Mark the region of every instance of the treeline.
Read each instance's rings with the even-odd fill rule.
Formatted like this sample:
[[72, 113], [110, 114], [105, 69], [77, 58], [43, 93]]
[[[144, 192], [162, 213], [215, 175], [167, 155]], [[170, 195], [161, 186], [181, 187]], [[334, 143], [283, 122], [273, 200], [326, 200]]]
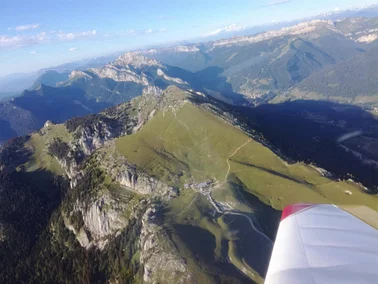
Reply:
[[375, 49], [359, 55], [349, 60], [340, 63], [331, 68], [326, 69], [312, 75], [300, 84], [298, 88], [308, 91], [313, 91], [323, 95], [330, 99], [343, 97], [342, 98], [353, 100], [358, 96], [377, 96], [376, 103], [378, 100], [378, 49]]
[[19, 165], [25, 163], [30, 157], [32, 153], [32, 150], [24, 147], [24, 144], [29, 140], [30, 136], [21, 136], [23, 137], [18, 137], [10, 140], [4, 145], [3, 149], [0, 149], [0, 168], [2, 166], [7, 168], [11, 168], [17, 165]]
[[13, 279], [15, 283], [106, 283], [111, 281], [121, 283], [131, 283], [135, 276], [138, 274], [140, 279], [143, 271], [139, 263], [139, 258], [133, 256], [138, 255], [139, 242], [139, 238], [141, 227], [141, 220], [132, 219], [128, 227], [124, 229], [120, 235], [109, 240], [107, 247], [102, 251], [94, 247], [87, 249], [80, 246], [73, 233], [66, 228], [58, 211], [53, 217], [54, 233], [48, 230], [44, 232], [31, 255], [26, 258], [18, 266]]
[[[48, 172], [42, 171], [30, 173], [14, 171], [10, 172], [0, 171], [0, 283], [105, 283], [110, 281], [121, 283], [131, 283], [136, 275], [140, 278], [144, 270], [139, 263], [139, 238], [141, 231], [141, 216], [132, 218], [126, 228], [116, 237], [111, 237], [105, 249], [100, 250], [95, 247], [88, 249], [81, 247], [74, 234], [66, 228], [61, 212], [73, 213], [73, 206], [78, 199], [85, 205], [90, 202], [104, 186], [105, 175], [90, 159], [84, 174], [77, 187], [69, 190], [67, 181]], [[84, 225], [82, 213], [77, 213], [69, 217], [75, 228], [80, 230]], [[54, 148], [62, 155], [67, 152], [66, 145], [60, 141]], [[91, 239], [89, 231], [87, 231], [89, 239]], [[138, 214], [144, 214], [142, 209]]]
[[117, 119], [113, 119], [100, 114], [93, 114], [82, 117], [76, 117], [69, 120], [65, 123], [66, 128], [67, 126], [68, 131], [72, 133], [74, 132], [79, 128], [87, 128], [93, 130], [95, 126], [96, 127], [97, 127], [102, 123], [113, 129], [117, 129], [121, 126], [119, 121]]
[[[73, 206], [78, 199], [83, 204], [90, 202], [91, 197], [96, 196], [96, 192], [101, 190], [105, 177], [104, 173], [94, 167], [87, 170], [77, 187], [69, 190], [59, 208], [53, 213], [48, 226], [44, 222], [43, 230], [33, 232], [38, 238], [27, 252], [17, 257], [17, 262], [8, 263], [8, 270], [0, 269], [0, 283], [105, 283], [110, 282], [131, 283], [135, 277], [142, 278], [143, 268], [139, 263], [139, 238], [142, 226], [141, 216], [132, 218], [126, 228], [117, 237], [111, 237], [105, 249], [100, 250], [95, 247], [88, 249], [81, 247], [74, 234], [65, 226], [61, 212], [73, 212]], [[70, 220], [75, 228], [79, 229], [84, 226], [83, 218], [81, 213], [77, 213], [70, 216]], [[37, 218], [42, 219], [34, 214], [26, 221], [31, 222]], [[9, 248], [14, 248], [17, 244], [13, 242]], [[20, 211], [19, 216], [25, 214]], [[17, 242], [22, 242], [20, 237]], [[3, 250], [0, 254], [3, 258]], [[143, 213], [142, 209], [139, 214]]]
[[18, 268], [31, 253], [42, 231], [46, 228], [52, 213], [59, 205], [62, 197], [66, 191], [67, 183], [61, 178], [55, 176], [48, 172], [40, 171], [31, 173], [19, 172], [12, 172], [0, 171], [0, 224], [2, 224], [2, 229], [0, 233], [3, 239], [0, 243], [0, 283], [16, 283], [15, 278]]
[[55, 138], [52, 143], [49, 144], [48, 149], [49, 154], [55, 157], [60, 160], [67, 161], [68, 157], [73, 157], [75, 160], [77, 164], [79, 164], [83, 161], [85, 157], [84, 153], [80, 150], [77, 149], [73, 150], [69, 145], [69, 144], [63, 141], [59, 138]]

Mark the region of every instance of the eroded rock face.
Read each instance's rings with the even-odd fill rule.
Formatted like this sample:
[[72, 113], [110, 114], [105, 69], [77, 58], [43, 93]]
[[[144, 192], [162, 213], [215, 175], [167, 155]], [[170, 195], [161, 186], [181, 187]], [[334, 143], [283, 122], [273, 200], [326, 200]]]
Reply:
[[111, 65], [107, 65], [101, 68], [97, 68], [89, 69], [89, 73], [90, 72], [101, 78], [108, 78], [113, 80], [117, 82], [133, 82], [144, 86], [148, 86], [149, 82], [148, 77], [144, 74], [138, 74], [130, 70], [123, 68], [119, 68], [116, 66]]
[[73, 188], [76, 186], [82, 174], [82, 170], [81, 172], [80, 167], [77, 157], [79, 153], [74, 151], [75, 150], [70, 150], [65, 158], [60, 159], [56, 157], [57, 160], [60, 165], [64, 171], [68, 178], [70, 183], [70, 187]]
[[52, 126], [55, 124], [49, 120], [48, 119], [45, 123], [43, 128], [47, 128]]
[[168, 186], [161, 182], [157, 180], [142, 173], [138, 174], [134, 168], [124, 164], [121, 167], [118, 173], [115, 173], [115, 180], [125, 187], [133, 190], [143, 195], [151, 195], [169, 198], [170, 199], [178, 195], [178, 190]]
[[143, 281], [146, 283], [195, 283], [194, 275], [190, 272], [184, 259], [180, 256], [165, 230], [161, 225], [161, 220], [159, 217], [159, 207], [153, 206], [145, 212], [142, 221], [142, 230], [140, 238], [140, 262], [144, 267]]
[[100, 122], [91, 128], [87, 127], [80, 130], [79, 139], [76, 141], [85, 154], [89, 156], [97, 149], [101, 148], [105, 142], [114, 138], [120, 136], [120, 129], [114, 129], [110, 126], [102, 122]]
[[[88, 249], [94, 246], [101, 250], [105, 248], [110, 238], [118, 235], [125, 228], [130, 224], [130, 220], [137, 217], [141, 212], [145, 202], [141, 201], [138, 205], [121, 199], [113, 198], [109, 194], [105, 194], [89, 204], [84, 201], [76, 200], [74, 208], [71, 213], [62, 212], [64, 222], [66, 227], [74, 233], [81, 246]], [[77, 224], [73, 224], [75, 216], [79, 216], [81, 226], [78, 229]]]
[[[78, 127], [74, 134], [76, 140], [68, 145], [70, 149], [65, 157], [60, 158], [56, 157], [59, 163], [65, 172], [69, 179], [71, 184], [71, 188], [75, 187], [82, 175], [81, 164], [84, 159], [92, 154], [97, 150], [104, 147], [105, 143], [118, 137], [127, 134], [128, 126], [125, 126], [112, 119], [105, 117], [100, 118], [96, 117], [96, 121], [88, 125]], [[131, 124], [131, 127], [135, 124]]]
[[147, 66], [158, 66], [158, 67], [162, 66], [157, 60], [148, 58], [140, 54], [133, 52], [128, 52], [119, 57], [114, 63], [114, 65], [123, 67], [126, 66], [130, 65], [136, 68], [141, 68]]
[[109, 197], [110, 196], [105, 195], [92, 204], [83, 214], [83, 220], [87, 229], [91, 232], [92, 237], [95, 239], [100, 239], [107, 236], [120, 229], [127, 225], [128, 221], [122, 214], [127, 208], [126, 204], [118, 203]]
[[[141, 195], [146, 195], [153, 196], [169, 200], [177, 196], [179, 191], [178, 189], [167, 185], [164, 183], [156, 179], [151, 177], [144, 173], [137, 170], [135, 166], [130, 164], [124, 157], [114, 153], [111, 156], [106, 148], [105, 151], [98, 151], [97, 161], [103, 170], [116, 182], [126, 189], [131, 190]], [[107, 149], [116, 147], [110, 142]]]

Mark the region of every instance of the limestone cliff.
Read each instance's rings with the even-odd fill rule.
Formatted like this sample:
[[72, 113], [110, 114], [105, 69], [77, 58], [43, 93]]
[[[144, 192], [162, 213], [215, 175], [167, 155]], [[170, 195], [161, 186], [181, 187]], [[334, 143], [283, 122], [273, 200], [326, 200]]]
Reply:
[[146, 283], [195, 283], [194, 275], [190, 272], [186, 262], [178, 253], [175, 247], [161, 223], [161, 219], [159, 215], [159, 208], [156, 206], [152, 206], [145, 213], [142, 220], [142, 230], [140, 238], [140, 263], [144, 266], [143, 281]]

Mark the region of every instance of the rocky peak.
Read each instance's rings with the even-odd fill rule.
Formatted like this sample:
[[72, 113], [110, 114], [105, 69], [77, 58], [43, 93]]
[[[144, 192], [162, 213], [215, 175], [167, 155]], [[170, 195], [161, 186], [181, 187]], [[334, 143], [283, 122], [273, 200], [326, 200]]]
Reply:
[[128, 52], [119, 57], [113, 64], [113, 65], [123, 67], [130, 65], [134, 67], [135, 68], [141, 68], [147, 66], [157, 66], [162, 67], [162, 66], [158, 61], [154, 59], [150, 59], [138, 53], [132, 52]]
[[47, 120], [44, 125], [44, 128], [47, 128], [53, 126], [54, 124], [52, 121], [48, 120]]
[[87, 79], [92, 79], [92, 77], [88, 74], [82, 71], [74, 70], [74, 72], [73, 70], [69, 76], [69, 80], [84, 78]]
[[143, 89], [143, 91], [142, 95], [145, 96], [151, 96], [158, 97], [162, 95], [163, 91], [163, 90], [158, 87], [154, 86], [147, 86], [147, 87]]
[[163, 226], [161, 226], [162, 222], [159, 206], [153, 204], [145, 213], [142, 219], [142, 229], [140, 237], [140, 260], [144, 267], [143, 280], [146, 283], [193, 283], [195, 282], [193, 274], [190, 271], [185, 260], [180, 256], [174, 244]]

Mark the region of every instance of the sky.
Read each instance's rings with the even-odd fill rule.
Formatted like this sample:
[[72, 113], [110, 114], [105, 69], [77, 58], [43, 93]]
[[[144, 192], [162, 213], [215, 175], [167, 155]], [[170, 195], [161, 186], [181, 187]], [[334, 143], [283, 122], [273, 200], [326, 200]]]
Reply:
[[130, 50], [153, 45], [193, 39], [213, 35], [225, 30], [235, 30], [270, 23], [297, 19], [315, 15], [324, 12], [372, 4], [376, 4], [378, 1], [366, 0], [212, 0], [59, 0], [1, 0], [0, 7], [0, 76], [15, 73], [28, 72], [77, 60], [109, 54], [113, 52]]

